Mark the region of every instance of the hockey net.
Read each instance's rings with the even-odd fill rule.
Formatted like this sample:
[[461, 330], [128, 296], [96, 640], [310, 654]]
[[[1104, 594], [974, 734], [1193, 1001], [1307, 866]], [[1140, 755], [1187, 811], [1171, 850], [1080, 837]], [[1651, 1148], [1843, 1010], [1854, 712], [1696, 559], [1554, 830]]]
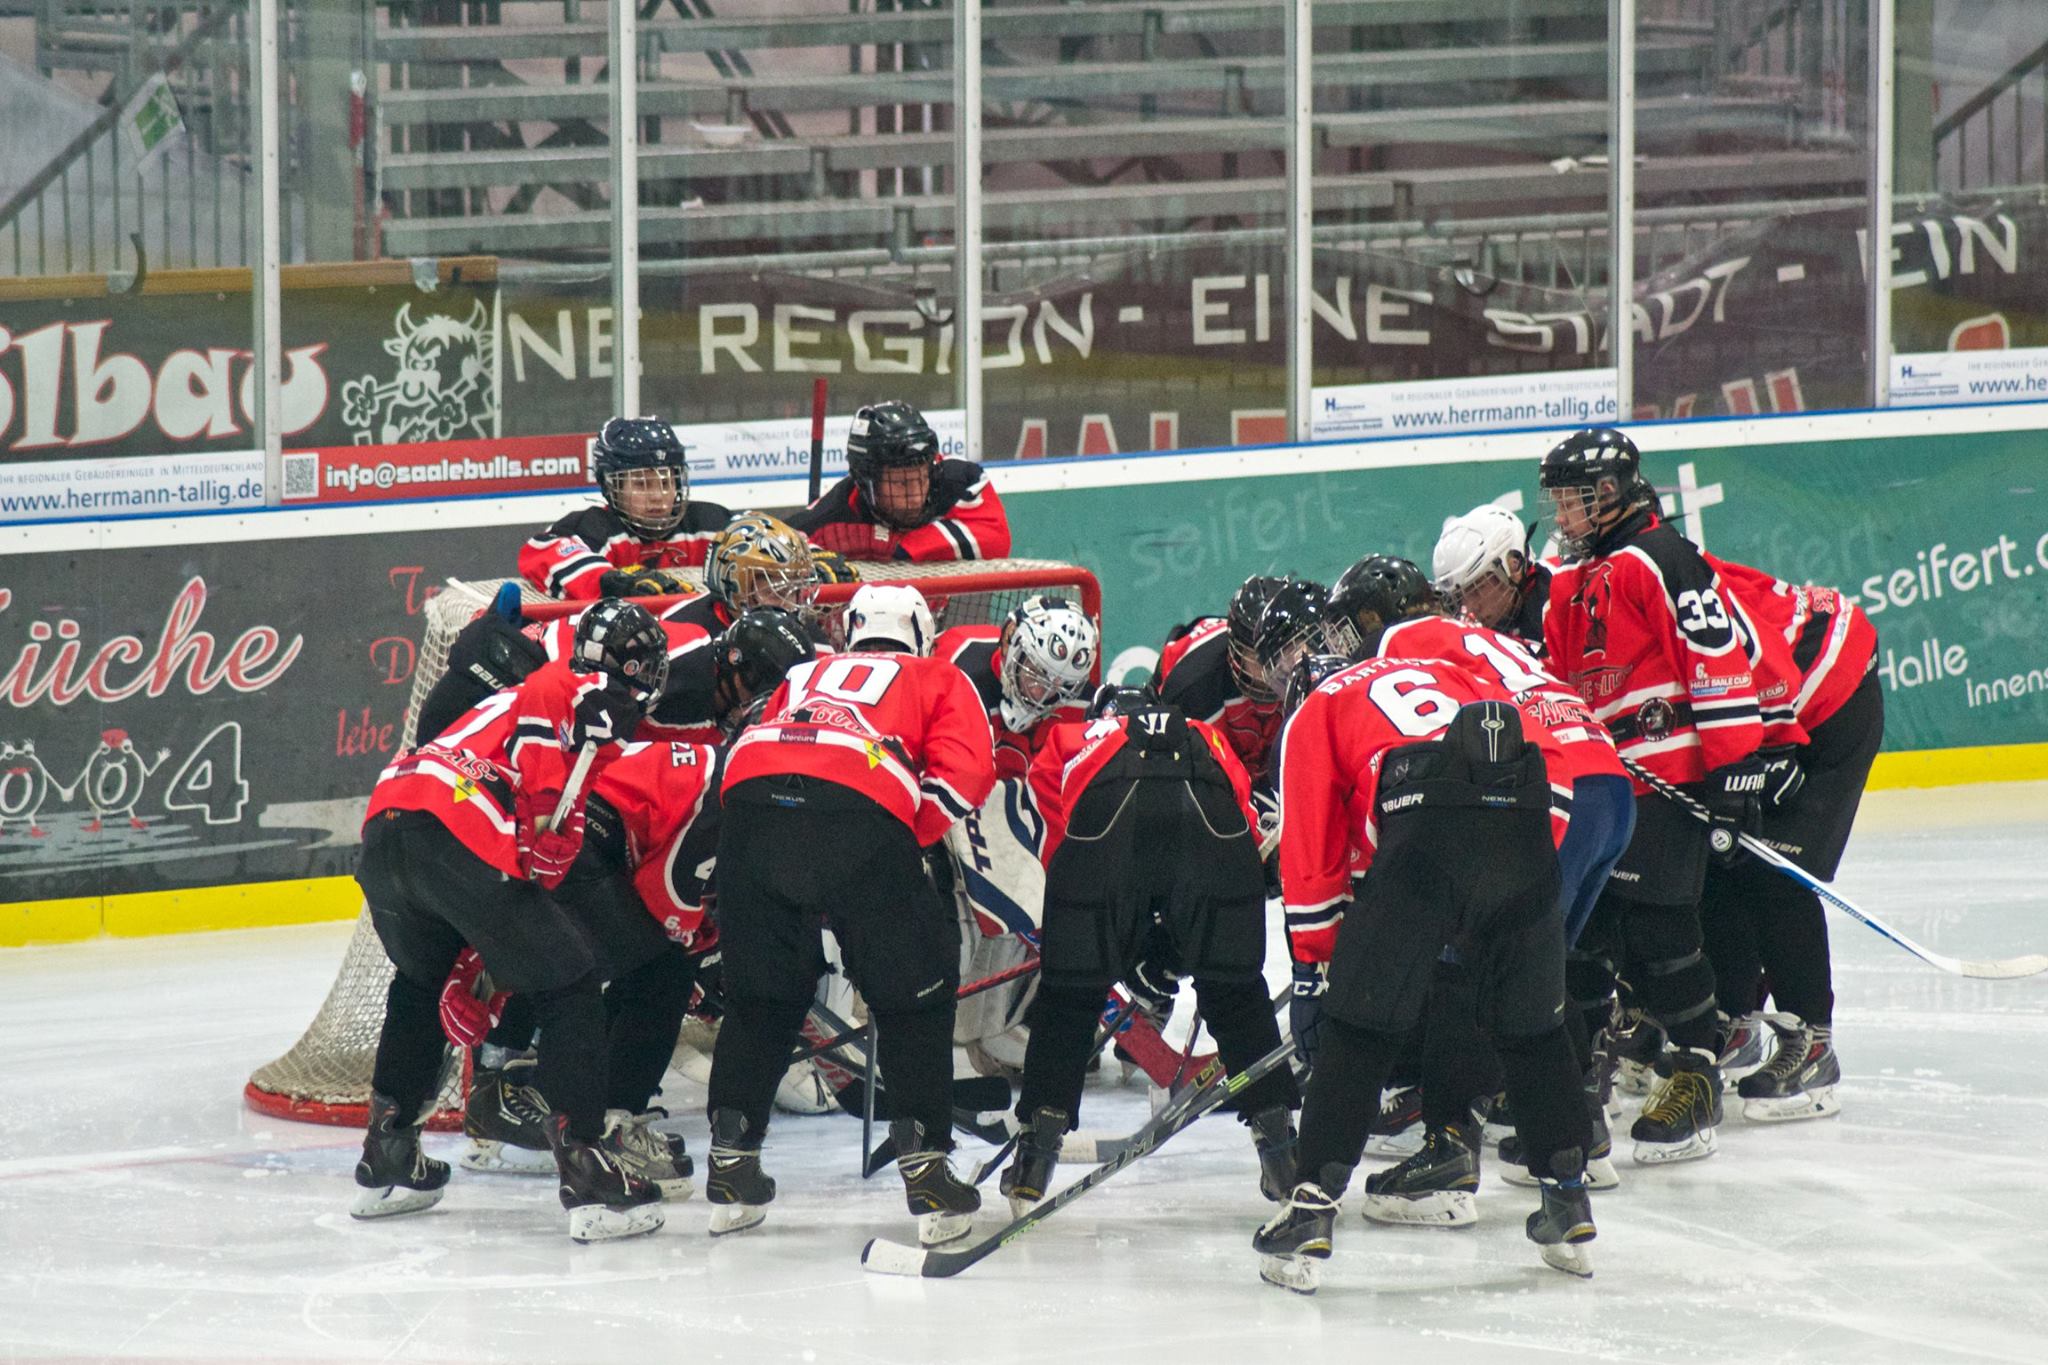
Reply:
[[[305, 1033], [285, 1055], [257, 1069], [244, 1089], [250, 1108], [273, 1117], [346, 1126], [365, 1125], [372, 1069], [392, 967], [364, 907], [330, 991]], [[908, 583], [925, 592], [941, 630], [962, 625], [997, 623], [1029, 594], [1052, 593], [1066, 597], [1101, 625], [1100, 585], [1088, 570], [1054, 561], [1013, 559], [964, 563], [859, 565], [865, 583]], [[402, 745], [411, 747], [418, 708], [446, 667], [453, 637], [489, 607], [505, 583], [517, 584], [529, 619], [546, 619], [567, 614], [581, 605], [546, 599], [518, 580], [452, 581], [423, 607], [425, 627], [403, 729]], [[444, 1131], [459, 1128], [467, 1085], [466, 1052], [448, 1048], [438, 1102], [429, 1126]], [[834, 584], [818, 589], [819, 605], [834, 618], [859, 585]]]

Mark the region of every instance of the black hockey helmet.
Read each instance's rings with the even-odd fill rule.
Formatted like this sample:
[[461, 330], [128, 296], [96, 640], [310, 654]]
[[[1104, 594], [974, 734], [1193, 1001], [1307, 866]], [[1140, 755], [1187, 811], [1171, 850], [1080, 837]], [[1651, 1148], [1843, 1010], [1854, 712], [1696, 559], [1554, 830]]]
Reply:
[[1323, 617], [1329, 600], [1329, 592], [1322, 584], [1306, 580], [1289, 580], [1268, 600], [1257, 627], [1255, 652], [1263, 687], [1270, 698], [1277, 700], [1280, 688], [1296, 660], [1315, 649], [1320, 643]]
[[732, 705], [743, 701], [732, 684], [744, 687], [746, 700], [771, 693], [791, 668], [815, 656], [813, 640], [793, 613], [779, 608], [763, 607], [745, 612], [719, 635], [714, 643], [718, 691]]
[[1329, 651], [1358, 660], [1373, 652], [1384, 629], [1395, 622], [1439, 611], [1440, 597], [1416, 564], [1401, 557], [1369, 553], [1347, 569], [1330, 592], [1323, 619], [1323, 636]]
[[1321, 683], [1338, 672], [1351, 666], [1354, 661], [1334, 654], [1310, 654], [1301, 658], [1288, 674], [1283, 684], [1281, 708], [1284, 715], [1291, 716]]
[[668, 673], [668, 636], [659, 622], [640, 605], [618, 598], [600, 598], [577, 617], [571, 664], [578, 672], [597, 672], [618, 683], [638, 699], [644, 709], [651, 709], [662, 693]]
[[[1559, 540], [1569, 554], [1584, 555], [1601, 533], [1639, 507], [1656, 503], [1655, 489], [1641, 476], [1641, 453], [1629, 437], [1612, 427], [1579, 430], [1554, 446], [1543, 458], [1539, 472], [1539, 484], [1560, 514]], [[1567, 506], [1585, 513], [1589, 529], [1579, 534], [1565, 534], [1561, 517]]]
[[1104, 683], [1098, 688], [1087, 709], [1086, 716], [1090, 720], [1131, 714], [1154, 702], [1153, 694], [1147, 689], [1128, 687], [1113, 683]]
[[[592, 474], [606, 502], [632, 532], [644, 538], [658, 539], [669, 535], [684, 519], [688, 497], [688, 473], [684, 448], [669, 423], [653, 417], [613, 417], [606, 422], [592, 445]], [[670, 494], [664, 509], [654, 513], [630, 510], [629, 491]], [[657, 471], [656, 477], [636, 476], [636, 471]]]
[[1228, 656], [1233, 676], [1242, 695], [1255, 702], [1269, 704], [1277, 699], [1258, 664], [1257, 641], [1260, 623], [1267, 604], [1279, 590], [1294, 580], [1290, 577], [1255, 575], [1247, 578], [1233, 594], [1227, 610]]
[[933, 516], [937, 485], [928, 479], [924, 505], [910, 520], [886, 516], [878, 487], [884, 469], [930, 467], [939, 459], [938, 438], [919, 410], [908, 403], [888, 401], [859, 408], [851, 422], [847, 444], [847, 466], [866, 507], [877, 519], [903, 531], [928, 523]]

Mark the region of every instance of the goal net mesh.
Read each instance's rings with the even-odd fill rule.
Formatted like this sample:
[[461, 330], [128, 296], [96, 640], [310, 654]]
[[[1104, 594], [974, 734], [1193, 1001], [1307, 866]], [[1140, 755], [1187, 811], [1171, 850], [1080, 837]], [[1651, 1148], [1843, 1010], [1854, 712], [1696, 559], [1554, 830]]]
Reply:
[[[365, 1124], [370, 1081], [388, 987], [394, 972], [365, 908], [359, 916], [332, 987], [304, 1034], [286, 1054], [254, 1071], [244, 1093], [250, 1108], [275, 1117], [352, 1126]], [[1028, 596], [1046, 592], [1066, 597], [1100, 623], [1100, 586], [1087, 570], [1052, 561], [1015, 559], [927, 565], [859, 565], [865, 583], [909, 583], [924, 591], [941, 630], [962, 625], [998, 623]], [[518, 583], [529, 617], [544, 618], [566, 614], [580, 605], [545, 598], [517, 579], [451, 583], [424, 606], [425, 628], [404, 723], [402, 744], [411, 747], [419, 706], [446, 669], [450, 644], [462, 629], [489, 608], [504, 583]], [[459, 1127], [467, 1081], [464, 1052], [448, 1048], [432, 1127], [443, 1131]], [[838, 584], [819, 589], [819, 602], [837, 639], [836, 618], [858, 585]]]

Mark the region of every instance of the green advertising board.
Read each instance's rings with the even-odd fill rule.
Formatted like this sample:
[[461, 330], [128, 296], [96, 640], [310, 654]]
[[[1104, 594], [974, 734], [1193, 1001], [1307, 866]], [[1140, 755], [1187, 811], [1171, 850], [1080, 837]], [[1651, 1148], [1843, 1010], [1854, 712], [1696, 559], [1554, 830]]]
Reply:
[[[1853, 595], [1878, 628], [1890, 751], [2048, 742], [2048, 432], [2001, 432], [1648, 451], [1645, 466], [1683, 530], [1719, 556], [1759, 566], [1784, 579], [1833, 586]], [[1539, 516], [1536, 462], [1550, 437], [1536, 433], [1527, 458], [1023, 492], [1006, 497], [1019, 547], [1092, 566], [1103, 582], [1107, 655], [1159, 644], [1173, 624], [1222, 609], [1234, 587], [1251, 573], [1296, 572], [1328, 581], [1364, 552], [1392, 552], [1427, 565], [1442, 518], [1518, 494], [1525, 519]]]

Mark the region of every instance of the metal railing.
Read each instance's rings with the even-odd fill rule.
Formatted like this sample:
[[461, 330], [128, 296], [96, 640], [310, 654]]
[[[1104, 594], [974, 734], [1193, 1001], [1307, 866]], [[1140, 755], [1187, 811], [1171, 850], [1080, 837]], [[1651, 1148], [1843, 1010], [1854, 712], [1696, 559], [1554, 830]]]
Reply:
[[[1935, 124], [1932, 134], [1937, 184], [1964, 191], [1988, 183], [2048, 180], [2048, 42], [2043, 43]], [[2028, 100], [2028, 80], [2038, 75], [2036, 100]]]

